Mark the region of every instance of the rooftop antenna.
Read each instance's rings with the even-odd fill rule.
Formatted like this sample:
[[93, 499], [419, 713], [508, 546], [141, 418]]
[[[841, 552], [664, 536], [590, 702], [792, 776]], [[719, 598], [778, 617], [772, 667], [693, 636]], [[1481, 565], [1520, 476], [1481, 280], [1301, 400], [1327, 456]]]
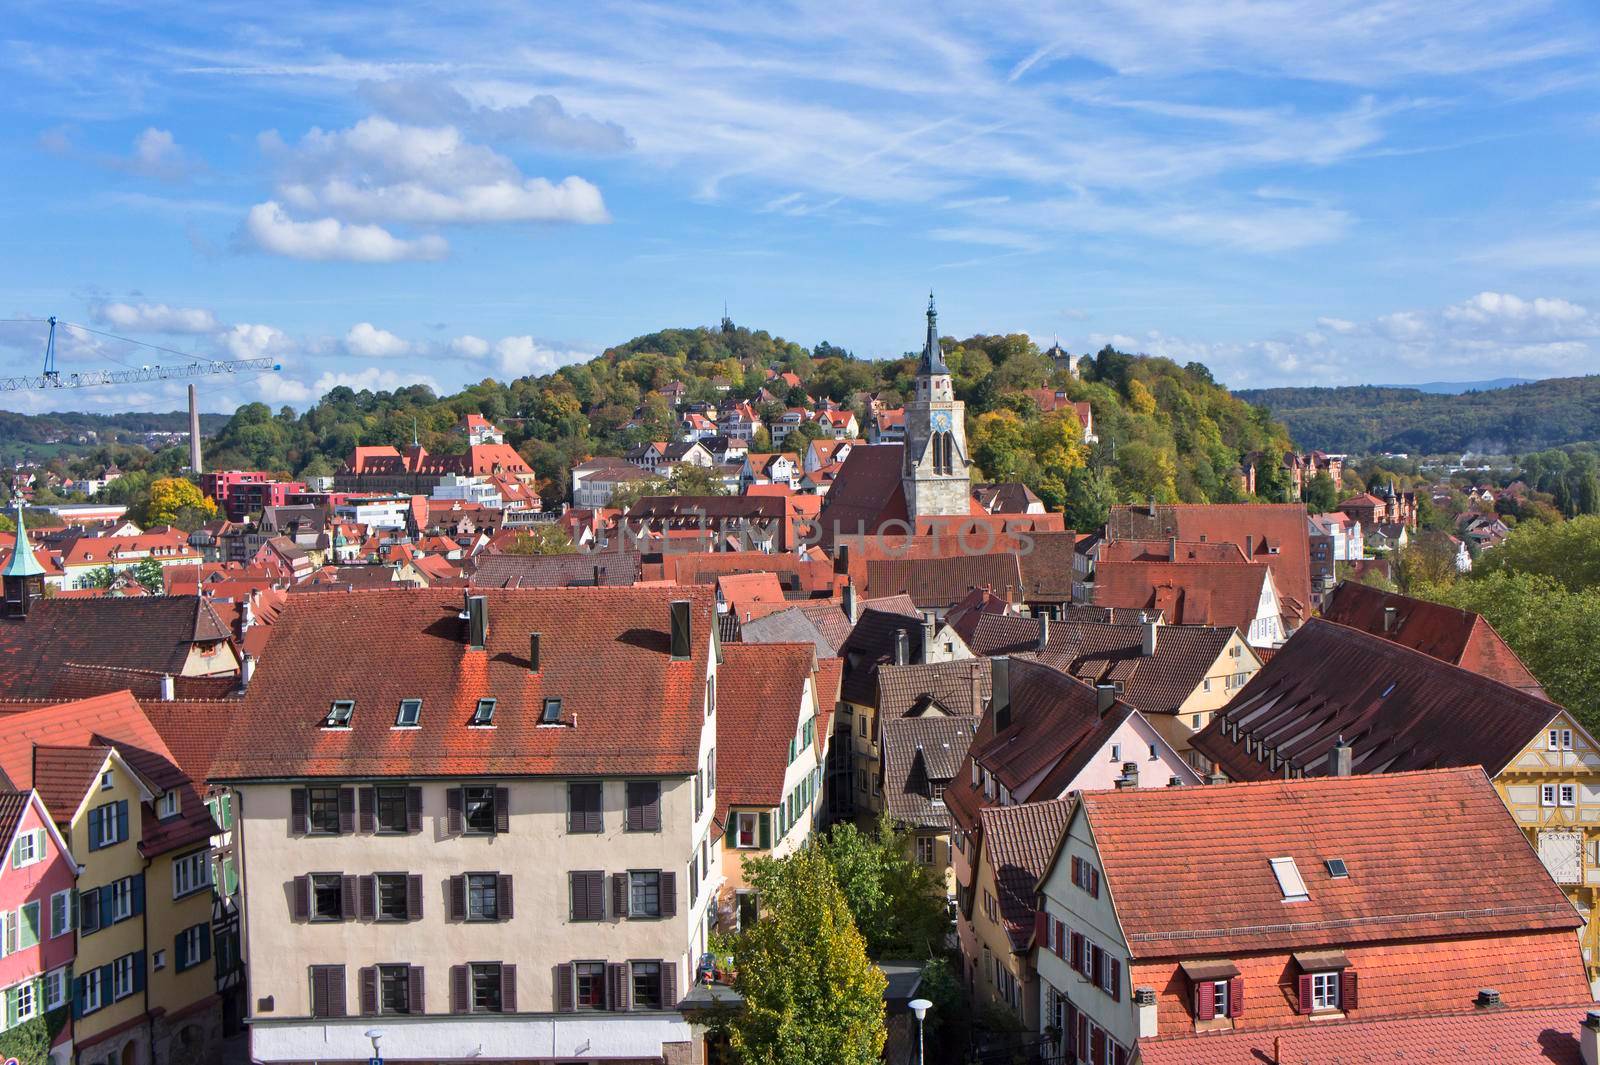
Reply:
[[48, 320], [49, 328], [42, 375], [45, 383], [53, 385], [60, 385], [60, 374], [56, 367], [55, 337], [57, 320], [55, 316], [50, 316]]

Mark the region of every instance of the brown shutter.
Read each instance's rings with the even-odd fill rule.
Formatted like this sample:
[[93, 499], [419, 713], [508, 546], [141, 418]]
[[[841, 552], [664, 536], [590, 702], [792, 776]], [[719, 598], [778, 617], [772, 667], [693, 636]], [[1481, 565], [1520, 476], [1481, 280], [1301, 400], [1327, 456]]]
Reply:
[[516, 976], [516, 966], [512, 964], [501, 964], [501, 1008], [503, 1013], [517, 1013]]
[[340, 788], [338, 801], [340, 834], [353, 834], [355, 830], [356, 818], [356, 788]]
[[360, 919], [369, 920], [375, 919], [377, 912], [377, 884], [376, 877], [372, 875], [364, 875], [359, 877]]
[[1298, 994], [1297, 1012], [1304, 1014], [1312, 1013], [1312, 976], [1308, 973], [1301, 973], [1298, 978], [1297, 984]]
[[465, 1013], [470, 1011], [468, 967], [464, 965], [451, 966], [451, 1013]]
[[1100, 891], [1100, 872], [1097, 866], [1090, 865], [1088, 868], [1090, 884], [1090, 893], [1092, 897], [1098, 898]]
[[292, 833], [299, 835], [305, 835], [309, 832], [308, 815], [308, 795], [305, 788], [293, 788], [291, 792], [291, 813]]
[[627, 810], [626, 808], [625, 830], [629, 832], [638, 832], [643, 831], [644, 820], [643, 805], [642, 785], [636, 782], [629, 782], [625, 788]]
[[465, 920], [467, 913], [467, 902], [466, 879], [465, 875], [454, 875], [449, 878], [450, 920], [460, 921]]
[[327, 967], [315, 966], [311, 970], [312, 996], [312, 1012], [314, 1017], [327, 1017], [331, 1015], [329, 1009], [329, 972]]
[[1229, 1016], [1234, 1017], [1242, 1017], [1244, 1012], [1244, 982], [1242, 976], [1234, 976], [1229, 981]]
[[374, 967], [362, 967], [359, 971], [360, 995], [360, 1008], [362, 1016], [372, 1016], [378, 1014], [378, 969]]
[[604, 919], [604, 873], [599, 871], [587, 873], [586, 888], [586, 897], [587, 911], [589, 919], [598, 921]]
[[1120, 1001], [1121, 975], [1121, 961], [1112, 957], [1109, 961], [1109, 969], [1107, 990], [1113, 1001]]
[[299, 921], [305, 921], [309, 919], [309, 898], [310, 894], [309, 877], [304, 875], [293, 878], [291, 889], [291, 910], [293, 919]]
[[326, 967], [329, 974], [328, 1000], [329, 1006], [329, 1016], [336, 1017], [343, 1017], [347, 1016], [346, 997], [346, 985], [345, 967], [340, 965]]
[[358, 878], [353, 875], [341, 876], [341, 920], [354, 920], [357, 916], [358, 898]]
[[660, 831], [660, 782], [652, 782], [647, 785], [648, 791], [648, 796], [644, 805], [644, 831]]
[[463, 790], [458, 787], [453, 787], [447, 790], [447, 823], [448, 831], [453, 834], [460, 834], [463, 829]]
[[495, 831], [499, 833], [509, 832], [509, 788], [497, 787], [494, 792], [495, 796], [495, 816], [496, 820]]
[[1357, 1008], [1357, 975], [1355, 969], [1345, 969], [1340, 976], [1340, 1007], [1346, 1011]]
[[612, 877], [612, 906], [613, 916], [617, 918], [626, 918], [629, 914], [629, 908], [628, 873], [614, 873]]
[[408, 1006], [410, 1014], [421, 1015], [425, 1013], [425, 975], [423, 967], [411, 966], [408, 971]]
[[574, 969], [572, 964], [559, 964], [554, 967], [555, 1008], [557, 1012], [567, 1013], [575, 1011]]
[[661, 1001], [663, 1009], [673, 1009], [677, 1003], [677, 993], [676, 962], [663, 962], [660, 967], [661, 981]]
[[497, 894], [498, 919], [503, 920], [510, 920], [514, 915], [512, 874], [500, 874], [498, 877]]
[[612, 987], [611, 1004], [611, 1010], [625, 1011], [631, 1008], [631, 991], [629, 967], [626, 963], [608, 965], [608, 973]]
[[1034, 936], [1035, 942], [1041, 949], [1048, 950], [1049, 944], [1049, 916], [1042, 910], [1036, 910], [1034, 914]]
[[407, 919], [412, 920], [422, 919], [423, 914], [423, 902], [422, 877], [418, 874], [409, 874], [407, 878]]
[[411, 833], [417, 833], [421, 831], [422, 825], [422, 789], [418, 787], [407, 787], [407, 830]]
[[662, 870], [659, 875], [659, 889], [660, 909], [662, 917], [672, 917], [676, 915], [677, 909], [676, 871]]
[[376, 831], [376, 790], [372, 787], [364, 787], [359, 789], [359, 817], [360, 831], [364, 833], [372, 833]]
[[1208, 1021], [1215, 1018], [1215, 984], [1209, 980], [1202, 980], [1196, 984], [1196, 1017], [1198, 1021]]

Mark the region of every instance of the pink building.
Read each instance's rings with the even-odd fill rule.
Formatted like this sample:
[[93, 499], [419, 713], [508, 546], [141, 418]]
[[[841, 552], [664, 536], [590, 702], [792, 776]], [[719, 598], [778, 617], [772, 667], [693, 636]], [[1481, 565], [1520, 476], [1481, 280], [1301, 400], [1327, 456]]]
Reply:
[[[60, 834], [35, 791], [0, 791], [0, 836], [5, 842], [4, 858], [0, 862], [0, 913], [4, 922], [4, 938], [8, 951], [0, 960], [0, 996], [8, 1029], [44, 1018], [49, 1012], [69, 1006], [70, 970], [76, 950], [73, 893], [77, 869]], [[72, 1027], [69, 1019], [55, 1035], [50, 1052], [50, 1065], [65, 1065], [71, 1059]]]

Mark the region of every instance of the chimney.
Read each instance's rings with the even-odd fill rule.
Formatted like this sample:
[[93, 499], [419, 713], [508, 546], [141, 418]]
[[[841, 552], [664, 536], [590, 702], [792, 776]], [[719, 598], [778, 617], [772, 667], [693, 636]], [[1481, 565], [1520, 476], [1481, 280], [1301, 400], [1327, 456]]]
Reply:
[[1142, 639], [1141, 656], [1150, 657], [1155, 654], [1157, 645], [1158, 629], [1157, 621], [1147, 620], [1142, 623]]
[[1150, 496], [1147, 503], [1147, 514], [1151, 517], [1155, 517], [1157, 512], [1154, 497]]
[[530, 647], [529, 654], [529, 668], [531, 673], [538, 674], [541, 669], [541, 632], [531, 632], [529, 638]]
[[1137, 788], [1139, 784], [1139, 767], [1137, 762], [1125, 762], [1122, 766], [1122, 774], [1117, 783], [1117, 788]]
[[835, 574], [849, 574], [849, 549], [848, 544], [841, 544], [836, 547], [833, 570]]
[[242, 600], [240, 608], [239, 631], [241, 636], [251, 628], [254, 623], [253, 600], [253, 593], [247, 593], [246, 597]]
[[1228, 783], [1228, 777], [1218, 768], [1214, 768], [1207, 778], [1207, 784], [1220, 785]]
[[672, 658], [676, 660], [688, 660], [691, 656], [691, 602], [687, 600], [675, 600], [670, 603], [670, 618], [671, 624], [670, 649]]
[[1177, 776], [1170, 776], [1167, 787], [1179, 787], [1183, 786], [1183, 780]]
[[1245, 554], [1247, 561], [1253, 560], [1254, 556], [1254, 538], [1252, 534], [1245, 537]]
[[931, 612], [924, 614], [923, 627], [923, 636], [921, 652], [918, 660], [924, 664], [930, 661], [930, 653], [933, 649], [936, 630], [935, 615]]
[[1169, 536], [1168, 547], [1168, 562], [1177, 562], [1177, 536]]
[[467, 628], [468, 635], [467, 639], [469, 650], [484, 650], [487, 632], [487, 601], [484, 595], [467, 595], [466, 600]]
[[1350, 776], [1352, 772], [1352, 757], [1353, 753], [1351, 745], [1340, 735], [1330, 753], [1330, 775], [1344, 777]]
[[1049, 637], [1049, 625], [1050, 617], [1046, 614], [1039, 617], [1039, 629], [1036, 650], [1042, 652], [1047, 648]]
[[175, 698], [175, 682], [173, 676], [169, 674], [163, 674], [160, 679], [160, 701], [173, 701]]
[[592, 567], [592, 581], [594, 587], [601, 587], [601, 579], [602, 571], [600, 566], [597, 565]]
[[1485, 988], [1478, 991], [1473, 1004], [1480, 1009], [1500, 1009], [1502, 1005], [1500, 993], [1495, 989]]
[[1139, 1039], [1153, 1039], [1158, 1035], [1157, 1018], [1157, 1002], [1155, 990], [1150, 987], [1139, 987], [1134, 990], [1133, 998], [1137, 1013]]
[[900, 666], [909, 664], [909, 635], [906, 629], [897, 629], [895, 633], [892, 664]]
[[858, 607], [856, 590], [852, 581], [847, 580], [842, 593], [843, 610], [852, 626], [858, 619]]
[[1104, 717], [1115, 702], [1116, 696], [1114, 684], [1106, 683], [1096, 684], [1097, 710], [1099, 716]]
[[1396, 626], [1397, 616], [1397, 608], [1393, 606], [1387, 606], [1384, 608], [1383, 621], [1383, 632], [1388, 633], [1393, 632]]
[[241, 661], [240, 684], [241, 691], [247, 689], [252, 681], [256, 666], [256, 660], [253, 655], [244, 654]]
[[1590, 1010], [1580, 1026], [1580, 1054], [1582, 1065], [1600, 1065], [1600, 1010]]
[[990, 659], [991, 664], [992, 682], [991, 705], [994, 711], [995, 731], [1000, 732], [1008, 728], [1011, 722], [1011, 709], [1009, 679], [1009, 656], [995, 656]]

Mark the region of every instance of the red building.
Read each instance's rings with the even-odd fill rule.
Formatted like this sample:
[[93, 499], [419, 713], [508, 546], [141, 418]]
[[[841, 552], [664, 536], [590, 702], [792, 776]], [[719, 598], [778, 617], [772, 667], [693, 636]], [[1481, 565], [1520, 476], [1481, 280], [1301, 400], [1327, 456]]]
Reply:
[[[0, 865], [0, 909], [5, 915], [6, 954], [0, 958], [0, 990], [8, 1026], [12, 1029], [67, 1005], [70, 995], [70, 970], [76, 951], [74, 888], [78, 869], [37, 791], [0, 791], [0, 840], [6, 845]], [[50, 1062], [69, 1060], [73, 1026], [68, 1021], [51, 1039]]]

